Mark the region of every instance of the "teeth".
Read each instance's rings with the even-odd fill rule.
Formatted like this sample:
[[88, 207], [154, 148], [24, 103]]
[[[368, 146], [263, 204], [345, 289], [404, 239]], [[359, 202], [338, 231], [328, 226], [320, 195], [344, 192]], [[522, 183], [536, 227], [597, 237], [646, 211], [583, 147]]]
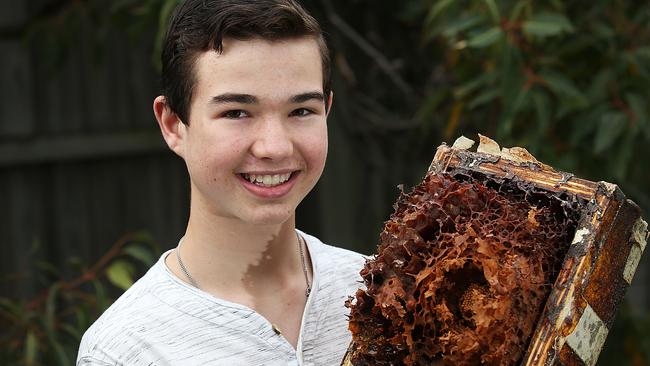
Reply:
[[287, 181], [290, 177], [291, 173], [285, 174], [265, 175], [243, 174], [242, 175], [245, 179], [252, 183], [263, 186], [275, 186], [283, 183]]

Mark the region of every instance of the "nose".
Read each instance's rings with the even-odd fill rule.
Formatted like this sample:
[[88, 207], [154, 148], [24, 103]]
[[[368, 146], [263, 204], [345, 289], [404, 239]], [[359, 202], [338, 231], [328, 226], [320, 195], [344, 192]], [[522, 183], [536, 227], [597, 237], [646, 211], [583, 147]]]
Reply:
[[280, 160], [289, 157], [293, 154], [293, 142], [291, 134], [284, 122], [281, 118], [267, 118], [260, 121], [255, 132], [255, 139], [251, 147], [251, 154], [258, 159], [273, 160]]

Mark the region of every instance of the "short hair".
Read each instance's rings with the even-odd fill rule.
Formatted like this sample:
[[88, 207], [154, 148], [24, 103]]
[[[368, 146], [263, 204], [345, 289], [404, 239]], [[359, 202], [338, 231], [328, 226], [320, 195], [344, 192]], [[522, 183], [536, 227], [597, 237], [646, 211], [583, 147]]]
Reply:
[[162, 92], [170, 109], [185, 123], [189, 123], [190, 106], [196, 81], [194, 66], [199, 55], [209, 50], [222, 51], [222, 42], [225, 37], [240, 40], [259, 38], [273, 41], [310, 36], [314, 37], [318, 45], [322, 62], [323, 84], [323, 91], [326, 97], [331, 89], [330, 82], [330, 60], [329, 51], [319, 24], [300, 4], [293, 0], [186, 0], [178, 5], [171, 19], [163, 42], [162, 55]]

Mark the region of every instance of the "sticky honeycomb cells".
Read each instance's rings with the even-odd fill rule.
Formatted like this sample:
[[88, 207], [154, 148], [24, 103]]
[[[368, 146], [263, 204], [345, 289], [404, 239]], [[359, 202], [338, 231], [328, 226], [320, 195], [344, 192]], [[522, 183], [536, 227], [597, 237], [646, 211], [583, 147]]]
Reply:
[[499, 182], [485, 178], [440, 173], [428, 176], [410, 193], [403, 193], [395, 205], [395, 211], [381, 233], [378, 254], [366, 263], [361, 272], [367, 290], [359, 290], [347, 303], [351, 310], [349, 327], [353, 335], [352, 365], [429, 365], [441, 360], [445, 365], [515, 365], [521, 360], [574, 233], [579, 216], [575, 201], [508, 182]]

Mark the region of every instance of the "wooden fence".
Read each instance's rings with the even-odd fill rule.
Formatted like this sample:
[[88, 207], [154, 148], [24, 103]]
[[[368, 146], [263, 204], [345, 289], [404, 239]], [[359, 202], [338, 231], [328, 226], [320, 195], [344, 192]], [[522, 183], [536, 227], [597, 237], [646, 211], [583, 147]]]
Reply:
[[[27, 44], [22, 37], [1, 37], [0, 42], [0, 81], [0, 206], [0, 232], [3, 236], [0, 260], [2, 274], [15, 273], [31, 278], [36, 271], [39, 255], [61, 269], [72, 256], [90, 264], [95, 260], [123, 234], [137, 230], [148, 230], [168, 248], [182, 232], [188, 211], [188, 188], [182, 162], [166, 149], [157, 129], [150, 107], [157, 88], [157, 75], [151, 64], [151, 46], [145, 43], [135, 44], [117, 33], [110, 36], [105, 59], [94, 62], [81, 34], [79, 47], [69, 47], [69, 53], [60, 69], [51, 71], [42, 60], [37, 59], [39, 42]], [[0, 18], [0, 29], [6, 31], [24, 25], [28, 17], [29, 2], [14, 2], [3, 6]], [[2, 293], [30, 294], [38, 284], [33, 280], [15, 282], [21, 286], [3, 283]]]

